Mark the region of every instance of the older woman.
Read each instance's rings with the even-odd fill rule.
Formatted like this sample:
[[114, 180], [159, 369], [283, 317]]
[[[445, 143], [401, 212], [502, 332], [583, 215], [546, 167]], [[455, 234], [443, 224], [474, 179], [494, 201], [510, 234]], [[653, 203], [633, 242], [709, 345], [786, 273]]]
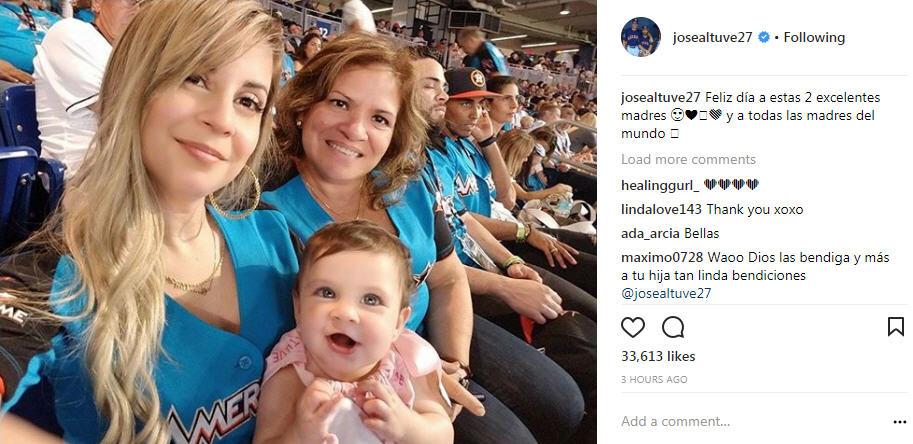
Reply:
[[[415, 78], [408, 57], [371, 35], [350, 32], [327, 45], [286, 88], [279, 102], [278, 140], [292, 167], [283, 184], [263, 197], [285, 214], [294, 232], [305, 239], [327, 222], [365, 218], [396, 234], [412, 252], [414, 277], [421, 283], [411, 305], [413, 314], [406, 326], [426, 335], [445, 362], [445, 368], [457, 377], [467, 377], [471, 365], [476, 371], [469, 389], [486, 395], [484, 417], [460, 415], [454, 424], [458, 442], [519, 442], [554, 441], [576, 428], [582, 413], [582, 397], [570, 377], [552, 362], [521, 341], [483, 319], [473, 317], [468, 286], [460, 261], [455, 255], [446, 223], [433, 194], [418, 176], [424, 160], [425, 123], [419, 112], [417, 95], [412, 86]], [[542, 437], [530, 433], [531, 426], [547, 430]], [[531, 414], [520, 418], [513, 412], [522, 407]]]
[[26, 246], [32, 252], [4, 262], [0, 268], [0, 295], [14, 295], [0, 302], [26, 310], [19, 322], [0, 316], [0, 374], [3, 409], [10, 408], [44, 375], [54, 386], [56, 417], [70, 443], [189, 442], [206, 435], [223, 443], [245, 443], [251, 441], [264, 358], [281, 334], [294, 325], [290, 294], [298, 265], [286, 222], [278, 212], [256, 210], [259, 187], [255, 177], [270, 138], [271, 121], [267, 116], [276, 90], [282, 46], [281, 26], [255, 1], [211, 0], [159, 0], [144, 4], [115, 47], [101, 87], [98, 133], [81, 169], [67, 185], [60, 213]]

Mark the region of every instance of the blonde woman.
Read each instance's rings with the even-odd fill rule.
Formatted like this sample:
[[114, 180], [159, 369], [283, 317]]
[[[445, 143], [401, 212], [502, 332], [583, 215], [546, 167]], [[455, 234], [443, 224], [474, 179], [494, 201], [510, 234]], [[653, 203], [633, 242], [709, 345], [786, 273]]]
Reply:
[[266, 111], [271, 108], [279, 74], [282, 45], [281, 26], [253, 0], [160, 0], [144, 3], [114, 49], [102, 84], [98, 130], [83, 167], [67, 185], [60, 212], [26, 246], [30, 251], [0, 265], [0, 303], [26, 310], [16, 317], [0, 317], [0, 382], [3, 410], [13, 406], [42, 375], [54, 386], [56, 416], [69, 443], [251, 442], [264, 358], [281, 334], [294, 326], [290, 294], [298, 266], [286, 221], [276, 211], [254, 211], [260, 192], [255, 177], [269, 145], [271, 122]]
[[514, 180], [513, 185], [519, 199], [525, 201], [536, 199], [543, 199], [553, 194], [564, 194], [572, 192], [572, 188], [565, 184], [557, 184], [551, 187], [543, 189], [529, 189], [533, 175], [531, 155], [537, 143], [533, 137], [521, 129], [515, 129], [503, 133], [498, 137], [497, 142], [502, 152], [508, 172]]

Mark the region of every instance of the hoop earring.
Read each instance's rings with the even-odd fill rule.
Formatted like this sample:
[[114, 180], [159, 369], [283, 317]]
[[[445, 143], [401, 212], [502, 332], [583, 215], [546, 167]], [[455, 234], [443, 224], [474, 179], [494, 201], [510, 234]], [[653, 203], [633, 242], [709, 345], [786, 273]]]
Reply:
[[222, 217], [233, 220], [240, 220], [250, 215], [259, 205], [261, 196], [261, 187], [258, 178], [252, 169], [248, 165], [244, 165], [244, 169], [252, 176], [255, 191], [254, 202], [251, 208], [250, 208], [239, 215], [230, 214], [218, 205], [212, 193], [208, 194], [208, 200], [210, 204]]

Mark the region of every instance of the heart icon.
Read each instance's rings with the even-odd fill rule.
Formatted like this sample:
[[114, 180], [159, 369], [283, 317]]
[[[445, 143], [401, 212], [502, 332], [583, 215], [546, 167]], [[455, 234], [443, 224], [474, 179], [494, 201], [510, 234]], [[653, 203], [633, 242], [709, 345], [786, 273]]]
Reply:
[[632, 338], [636, 337], [638, 335], [644, 330], [645, 326], [645, 321], [641, 317], [629, 318], [631, 317], [626, 317], [622, 319], [621, 326], [622, 330]]
[[713, 109], [709, 111], [710, 118], [711, 117], [715, 120], [719, 119], [720, 115], [721, 117], [722, 111], [719, 109]]
[[734, 179], [733, 181], [732, 179], [732, 184], [735, 189], [739, 190], [743, 187], [744, 183], [745, 183], [743, 179]]
[[752, 190], [753, 190], [758, 186], [759, 180], [757, 179], [748, 179], [746, 182], [747, 186]]
[[697, 115], [697, 110], [686, 110], [685, 113], [689, 120], [693, 120]]
[[731, 182], [730, 179], [720, 179], [718, 182], [721, 189], [726, 190], [729, 186]]
[[705, 179], [704, 183], [706, 187], [708, 190], [712, 190], [716, 185], [716, 179]]

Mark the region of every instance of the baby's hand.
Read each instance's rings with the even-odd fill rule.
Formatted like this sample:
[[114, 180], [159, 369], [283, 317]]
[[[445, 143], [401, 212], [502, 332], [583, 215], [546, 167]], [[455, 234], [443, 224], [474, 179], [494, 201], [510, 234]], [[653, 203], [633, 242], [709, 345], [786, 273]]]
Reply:
[[[359, 398], [365, 399], [361, 407], [364, 413], [363, 424], [376, 434], [384, 441], [400, 442], [409, 430], [413, 417], [416, 413], [406, 406], [392, 388], [373, 380], [366, 380], [358, 384]], [[366, 396], [369, 392], [373, 396]]]
[[337, 436], [328, 432], [331, 415], [344, 397], [340, 394], [332, 391], [327, 381], [320, 378], [315, 378], [302, 395], [298, 405], [295, 428], [298, 437], [297, 442], [302, 443], [329, 444], [338, 444]]

